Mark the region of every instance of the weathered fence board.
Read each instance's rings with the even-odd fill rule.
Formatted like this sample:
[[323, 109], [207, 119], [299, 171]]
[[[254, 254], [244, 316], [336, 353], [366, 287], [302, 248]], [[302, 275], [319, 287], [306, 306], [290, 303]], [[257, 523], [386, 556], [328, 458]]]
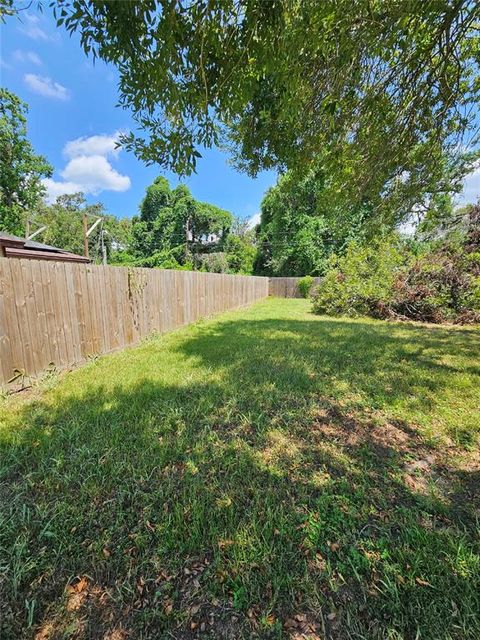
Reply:
[[[271, 277], [269, 280], [269, 295], [278, 297], [291, 298], [301, 298], [302, 296], [298, 289], [298, 281], [302, 278], [298, 277]], [[313, 286], [320, 284], [322, 278], [318, 277], [315, 277]]]
[[0, 258], [0, 385], [4, 385], [18, 374], [34, 376], [51, 366], [60, 368], [80, 363], [90, 356], [109, 352], [137, 342], [152, 331], [165, 332], [209, 315], [248, 304], [266, 297], [269, 293], [268, 278], [152, 269], [96, 266], [88, 264], [53, 262], [6, 258]]

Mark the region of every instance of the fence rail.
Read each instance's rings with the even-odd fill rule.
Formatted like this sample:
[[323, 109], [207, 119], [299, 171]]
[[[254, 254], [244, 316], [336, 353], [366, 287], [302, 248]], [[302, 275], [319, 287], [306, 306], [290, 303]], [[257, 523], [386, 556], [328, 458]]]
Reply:
[[[299, 277], [271, 277], [269, 280], [269, 295], [273, 296], [289, 298], [301, 298], [302, 296], [298, 289], [298, 283], [301, 278]], [[315, 276], [313, 286], [320, 284], [321, 278]]]
[[92, 355], [107, 353], [135, 343], [153, 331], [165, 332], [207, 316], [245, 305], [268, 296], [268, 278], [261, 277], [137, 268], [113, 267], [22, 259], [0, 258], [0, 385], [4, 385], [18, 375], [37, 375], [52, 365], [61, 369], [83, 361]]

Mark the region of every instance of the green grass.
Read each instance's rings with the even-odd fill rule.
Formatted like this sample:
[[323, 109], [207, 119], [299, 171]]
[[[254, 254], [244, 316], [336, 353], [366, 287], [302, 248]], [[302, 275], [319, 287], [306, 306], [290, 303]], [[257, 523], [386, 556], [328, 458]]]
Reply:
[[137, 348], [100, 358], [77, 370], [46, 381], [28, 395], [5, 398], [0, 405], [0, 638], [103, 638], [107, 640], [188, 638], [433, 639], [476, 639], [480, 637], [479, 463], [480, 337], [478, 330], [318, 317], [309, 313], [309, 301], [272, 299], [147, 341]]

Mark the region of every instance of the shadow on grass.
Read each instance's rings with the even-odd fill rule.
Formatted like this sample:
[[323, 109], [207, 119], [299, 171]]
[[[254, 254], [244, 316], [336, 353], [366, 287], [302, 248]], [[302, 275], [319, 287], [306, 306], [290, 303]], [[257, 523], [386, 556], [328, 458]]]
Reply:
[[[202, 365], [227, 371], [239, 405], [245, 410], [257, 412], [267, 405], [278, 406], [290, 401], [309, 402], [312, 394], [337, 400], [345, 407], [395, 411], [420, 419], [437, 410], [446, 397], [458, 398], [466, 386], [472, 388], [480, 379], [480, 334], [469, 330], [450, 330], [434, 327], [340, 320], [267, 320], [239, 320], [208, 326], [198, 335], [182, 344], [182, 354], [196, 358]], [[442, 430], [461, 444], [475, 444], [480, 428], [473, 399], [471, 414], [456, 420], [450, 415]], [[468, 381], [459, 380], [460, 376], [468, 376]]]
[[[190, 373], [174, 384], [162, 370], [165, 350], [161, 339], [150, 342], [141, 381], [126, 374], [124, 385], [112, 385], [102, 378], [117, 359], [83, 370], [88, 383], [75, 392], [51, 394], [26, 406], [14, 420], [19, 434], [1, 442], [1, 617], [4, 637], [75, 638], [268, 638], [476, 638], [480, 633], [480, 570], [476, 498], [479, 479], [477, 467], [453, 468], [448, 457], [458, 449], [425, 438], [418, 426], [451, 392], [457, 377], [475, 375], [471, 344], [479, 338], [472, 333], [405, 326], [343, 321], [262, 319], [225, 321], [199, 326], [173, 345], [174, 354]], [[473, 428], [464, 423], [451, 430], [461, 441], [474, 442]], [[145, 354], [141, 350], [129, 354], [138, 366]]]

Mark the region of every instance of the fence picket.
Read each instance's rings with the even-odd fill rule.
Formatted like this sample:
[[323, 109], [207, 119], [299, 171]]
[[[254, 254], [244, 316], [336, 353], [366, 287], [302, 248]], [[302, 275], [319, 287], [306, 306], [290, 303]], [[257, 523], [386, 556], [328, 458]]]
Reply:
[[267, 297], [269, 291], [268, 278], [136, 268], [111, 267], [7, 258], [0, 258], [0, 385], [4, 385], [13, 377], [16, 369], [29, 376], [38, 375], [51, 364], [61, 369], [83, 361], [93, 354], [105, 353], [137, 342], [151, 331], [164, 332], [220, 311], [233, 308]]
[[[269, 280], [269, 295], [278, 297], [291, 298], [301, 298], [302, 296], [298, 289], [298, 281], [302, 278], [298, 277], [271, 277]], [[319, 285], [321, 282], [321, 277], [315, 277], [314, 279], [313, 286]]]

